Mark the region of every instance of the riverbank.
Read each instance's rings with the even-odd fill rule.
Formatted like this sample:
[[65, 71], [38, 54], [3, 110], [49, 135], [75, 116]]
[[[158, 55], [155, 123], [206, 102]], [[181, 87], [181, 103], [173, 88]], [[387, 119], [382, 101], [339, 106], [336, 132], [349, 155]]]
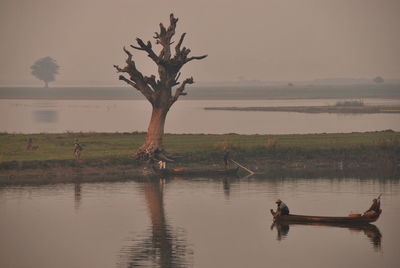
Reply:
[[[168, 167], [175, 168], [222, 168], [222, 148], [226, 146], [231, 148], [231, 157], [257, 173], [272, 173], [293, 174], [335, 172], [352, 174], [392, 174], [397, 172], [400, 161], [400, 133], [391, 131], [341, 134], [274, 135], [246, 135], [228, 134], [224, 135], [184, 134], [166, 134], [165, 139], [165, 148], [171, 153], [179, 157], [172, 163], [168, 163]], [[151, 174], [149, 166], [132, 158], [133, 151], [141, 145], [145, 137], [144, 133], [65, 133], [61, 134], [0, 134], [0, 184], [37, 183], [79, 181], [119, 180], [124, 178], [129, 179], [144, 176]], [[73, 157], [72, 153], [74, 141], [77, 138], [83, 144], [82, 159], [77, 162]], [[27, 150], [27, 141], [31, 137], [33, 149]]]
[[376, 113], [400, 113], [400, 105], [374, 105], [352, 106], [336, 106], [330, 105], [332, 106], [291, 106], [269, 107], [205, 107], [204, 110], [213, 110], [236, 111], [261, 111], [284, 112], [288, 112], [311, 113], [334, 113], [361, 114], [365, 113], [369, 114]]

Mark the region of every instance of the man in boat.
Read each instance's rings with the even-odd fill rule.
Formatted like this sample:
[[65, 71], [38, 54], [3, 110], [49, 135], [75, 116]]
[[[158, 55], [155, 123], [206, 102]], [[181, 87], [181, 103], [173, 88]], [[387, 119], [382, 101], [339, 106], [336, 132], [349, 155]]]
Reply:
[[275, 216], [278, 216], [289, 215], [289, 210], [288, 206], [279, 199], [276, 202], [277, 206], [277, 210], [275, 214]]
[[375, 215], [380, 213], [381, 212], [380, 205], [380, 197], [373, 199], [373, 202], [371, 206], [368, 210], [364, 212], [364, 215], [369, 216], [375, 216]]

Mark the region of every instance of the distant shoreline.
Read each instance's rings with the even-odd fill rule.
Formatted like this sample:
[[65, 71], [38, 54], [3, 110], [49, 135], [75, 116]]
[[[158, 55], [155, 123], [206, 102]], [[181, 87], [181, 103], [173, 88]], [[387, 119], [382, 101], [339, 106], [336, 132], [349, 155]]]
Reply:
[[373, 106], [366, 105], [364, 106], [290, 106], [268, 107], [205, 107], [204, 110], [211, 110], [234, 111], [252, 111], [275, 112], [287, 112], [310, 113], [341, 113], [356, 114], [365, 113], [369, 114], [374, 113], [400, 113], [400, 105], [385, 105]]
[[[366, 85], [333, 85], [281, 86], [203, 86], [194, 86], [186, 88], [188, 95], [183, 98], [185, 100], [267, 100], [290, 99], [356, 99], [369, 98], [392, 99], [400, 99], [400, 84], [370, 84]], [[143, 100], [144, 98], [136, 89], [129, 87], [64, 87], [44, 88], [22, 87], [0, 87], [0, 99], [32, 99], [65, 100], [137, 100]]]
[[[40, 97], [26, 96], [8, 97], [0, 96], [0, 100], [50, 100], [54, 101], [61, 100], [119, 100], [142, 100], [146, 101], [145, 97], [121, 97], [117, 96], [107, 97], [90, 97], [92, 96], [76, 97], [71, 96], [67, 97]], [[242, 98], [214, 97], [188, 97], [183, 98], [179, 101], [192, 100], [232, 100], [230, 101], [239, 100], [292, 100], [301, 100], [338, 99], [344, 99], [346, 98], [330, 97], [323, 97], [325, 98], [317, 97], [270, 97], [266, 97], [256, 98], [251, 96]], [[366, 99], [372, 99], [395, 100], [399, 100], [400, 102], [400, 97], [394, 96], [395, 97], [385, 96], [380, 96], [378, 97], [369, 97]], [[226, 108], [224, 107], [204, 107], [207, 108]], [[243, 108], [241, 107], [226, 107], [229, 108]]]

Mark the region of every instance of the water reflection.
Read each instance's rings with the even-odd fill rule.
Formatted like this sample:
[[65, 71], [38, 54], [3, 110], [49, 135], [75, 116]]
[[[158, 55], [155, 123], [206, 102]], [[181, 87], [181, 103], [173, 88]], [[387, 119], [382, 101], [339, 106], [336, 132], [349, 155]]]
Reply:
[[192, 260], [193, 252], [188, 245], [185, 236], [185, 231], [181, 229], [174, 229], [168, 223], [164, 207], [164, 191], [167, 181], [164, 179], [141, 182], [150, 220], [150, 225], [148, 229], [138, 236], [131, 240], [130, 245], [122, 248], [121, 253], [121, 260], [118, 267], [186, 267], [191, 266]]
[[382, 235], [378, 227], [372, 224], [362, 224], [358, 225], [350, 224], [345, 224], [323, 223], [298, 223], [274, 222], [271, 226], [271, 230], [276, 229], [277, 233], [277, 240], [281, 241], [287, 237], [290, 229], [290, 225], [299, 225], [318, 226], [331, 227], [346, 228], [352, 232], [363, 232], [368, 238], [374, 249], [380, 251], [382, 242]]
[[36, 122], [41, 123], [53, 123], [57, 122], [58, 116], [57, 111], [55, 110], [37, 110], [33, 112], [34, 117]]
[[78, 210], [81, 204], [81, 187], [82, 187], [80, 182], [76, 182], [74, 186], [74, 199], [75, 209]]
[[227, 200], [228, 198], [229, 200], [230, 192], [230, 182], [229, 178], [223, 178], [222, 182], [223, 184], [223, 188], [224, 194]]

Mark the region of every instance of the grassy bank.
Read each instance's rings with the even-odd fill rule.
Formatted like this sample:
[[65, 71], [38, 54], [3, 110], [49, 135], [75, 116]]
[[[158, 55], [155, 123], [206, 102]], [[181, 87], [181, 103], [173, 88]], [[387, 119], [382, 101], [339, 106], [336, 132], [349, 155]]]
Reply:
[[[400, 133], [391, 131], [363, 133], [288, 135], [240, 135], [234, 134], [216, 135], [194, 134], [166, 134], [164, 143], [167, 150], [179, 157], [174, 163], [169, 163], [167, 167], [192, 168], [199, 169], [222, 168], [222, 149], [226, 146], [231, 147], [231, 157], [257, 173], [281, 176], [317, 176], [329, 174], [336, 176], [366, 176], [390, 178], [398, 177], [400, 158]], [[68, 182], [115, 181], [127, 179], [144, 178], [152, 173], [150, 167], [144, 163], [130, 157], [136, 149], [144, 142], [145, 133], [64, 133], [62, 134], [35, 134], [31, 135], [15, 134], [0, 134], [0, 185], [30, 184]], [[73, 156], [74, 141], [76, 137], [84, 147], [81, 161], [76, 161]], [[31, 150], [27, 150], [28, 138], [33, 140]]]
[[[318, 157], [336, 157], [342, 155], [347, 157], [371, 159], [382, 153], [390, 153], [398, 156], [400, 145], [400, 133], [391, 131], [341, 134], [274, 135], [240, 135], [234, 134], [216, 135], [194, 134], [166, 134], [164, 143], [166, 148], [169, 152], [183, 156], [181, 162], [194, 161], [201, 161], [212, 162], [221, 158], [221, 151], [224, 146], [231, 147], [233, 156], [238, 159], [266, 157], [271, 157], [283, 159]], [[83, 145], [82, 161], [89, 164], [124, 163], [130, 162], [132, 153], [144, 142], [145, 133], [64, 133], [62, 134], [0, 134], [0, 166], [6, 167], [12, 163], [31, 163], [30, 165], [53, 162], [58, 163], [67, 162], [74, 166], [75, 162], [72, 155], [74, 141], [77, 137]], [[32, 138], [34, 150], [26, 150], [28, 138]]]

